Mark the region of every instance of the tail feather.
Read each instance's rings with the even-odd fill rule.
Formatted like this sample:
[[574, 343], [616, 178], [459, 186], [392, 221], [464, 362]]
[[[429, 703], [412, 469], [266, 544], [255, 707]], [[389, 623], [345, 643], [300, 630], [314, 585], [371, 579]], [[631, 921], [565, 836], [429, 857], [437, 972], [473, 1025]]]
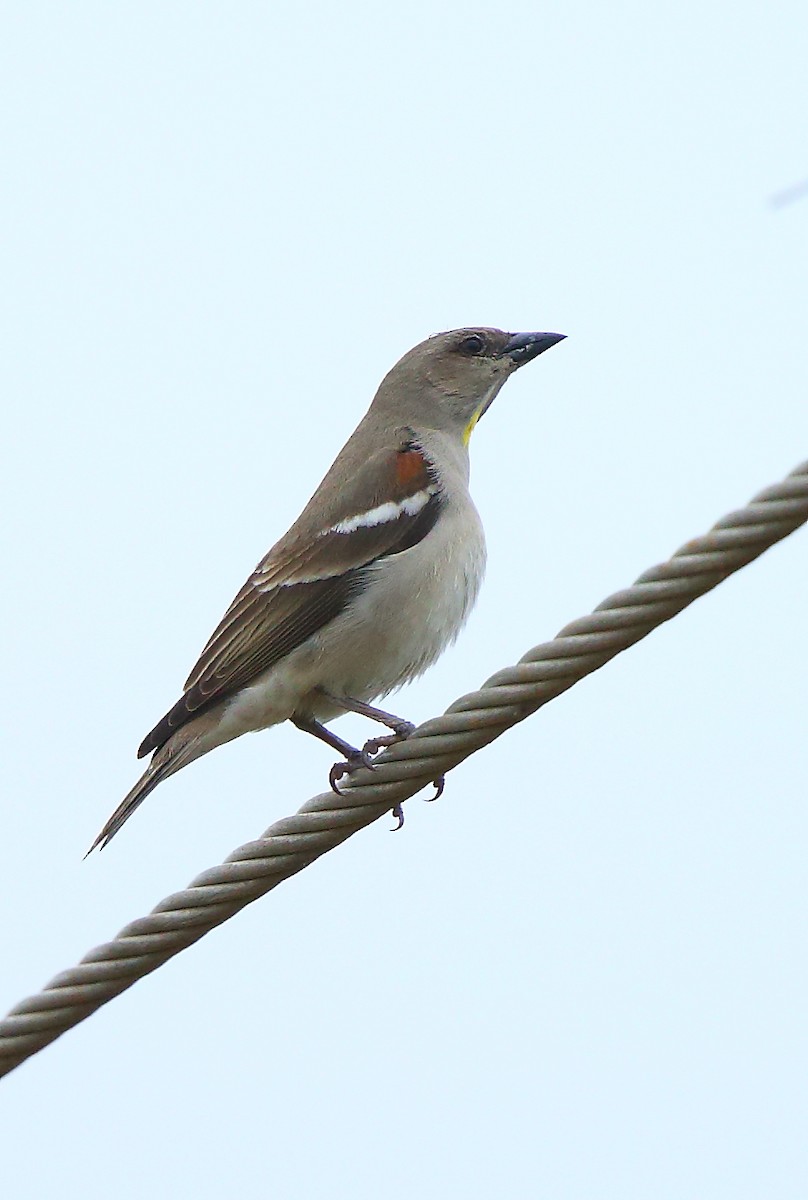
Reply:
[[141, 777], [112, 814], [86, 853], [85, 858], [97, 848], [103, 849], [121, 828], [138, 807], [160, 782], [175, 771], [181, 765], [166, 758], [158, 762], [153, 760]]
[[108, 845], [120, 828], [150, 793], [170, 775], [218, 745], [224, 739], [215, 737], [216, 715], [202, 716], [179, 730], [151, 757], [151, 761], [130, 792], [126, 794], [86, 853], [85, 858], [95, 850]]
[[87, 852], [86, 858], [94, 849], [105, 847], [149, 794], [165, 779], [227, 739], [216, 733], [218, 714], [214, 711], [209, 714], [204, 714], [175, 732], [169, 740], [155, 752], [148, 767], [108, 820]]

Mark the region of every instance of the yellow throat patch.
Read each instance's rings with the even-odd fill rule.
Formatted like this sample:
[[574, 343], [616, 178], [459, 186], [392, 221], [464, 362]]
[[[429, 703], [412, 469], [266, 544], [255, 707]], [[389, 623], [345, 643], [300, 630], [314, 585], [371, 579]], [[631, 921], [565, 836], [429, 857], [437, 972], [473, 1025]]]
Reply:
[[464, 446], [468, 446], [472, 434], [480, 418], [484, 405], [481, 405], [472, 416], [463, 434], [462, 440]]

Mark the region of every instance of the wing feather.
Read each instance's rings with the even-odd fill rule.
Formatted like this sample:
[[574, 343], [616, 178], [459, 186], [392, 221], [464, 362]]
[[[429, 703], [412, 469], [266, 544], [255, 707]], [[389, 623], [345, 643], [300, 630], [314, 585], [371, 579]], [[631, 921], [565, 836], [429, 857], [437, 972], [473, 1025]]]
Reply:
[[[370, 565], [385, 556], [404, 552], [424, 538], [435, 524], [443, 501], [437, 477], [425, 454], [408, 438], [397, 448], [371, 457], [337, 499], [325, 508], [325, 527], [312, 526], [312, 511], [323, 511], [316, 494], [299, 520], [260, 563], [230, 605], [187, 680], [183, 696], [145, 738], [138, 751], [139, 758], [162, 746], [187, 721], [251, 682], [335, 618], [368, 583]], [[356, 517], [367, 515], [370, 523], [356, 526]], [[349, 534], [335, 531], [340, 522], [350, 529]], [[374, 512], [385, 513], [374, 521]]]

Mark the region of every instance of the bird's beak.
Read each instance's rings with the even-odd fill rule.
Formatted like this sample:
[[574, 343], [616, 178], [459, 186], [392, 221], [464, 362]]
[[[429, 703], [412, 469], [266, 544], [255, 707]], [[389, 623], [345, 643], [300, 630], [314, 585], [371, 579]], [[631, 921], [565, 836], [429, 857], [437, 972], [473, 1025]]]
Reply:
[[502, 353], [502, 357], [509, 356], [514, 364], [518, 367], [530, 361], [565, 338], [564, 334], [544, 332], [532, 332], [512, 334]]

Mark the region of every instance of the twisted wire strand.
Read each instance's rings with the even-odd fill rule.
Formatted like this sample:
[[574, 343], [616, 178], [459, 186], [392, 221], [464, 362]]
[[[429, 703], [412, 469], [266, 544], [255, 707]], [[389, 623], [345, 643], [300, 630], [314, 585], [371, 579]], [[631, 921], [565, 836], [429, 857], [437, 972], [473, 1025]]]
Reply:
[[220, 865], [198, 875], [187, 888], [166, 898], [147, 916], [129, 923], [114, 939], [90, 951], [77, 966], [56, 976], [42, 991], [18, 1003], [0, 1024], [0, 1076], [5, 1074], [174, 955], [406, 799], [646, 635], [808, 520], [808, 461], [777, 484], [759, 493], [747, 506], [724, 517], [706, 535], [684, 544], [669, 560], [643, 573], [632, 586], [607, 598], [591, 614], [567, 624], [553, 640], [533, 648], [515, 665], [495, 673], [481, 688], [458, 699], [442, 716], [424, 722], [407, 740], [382, 752], [371, 770], [359, 771], [347, 781], [342, 797], [328, 791], [311, 799], [294, 815], [275, 822], [262, 837], [238, 848]]

